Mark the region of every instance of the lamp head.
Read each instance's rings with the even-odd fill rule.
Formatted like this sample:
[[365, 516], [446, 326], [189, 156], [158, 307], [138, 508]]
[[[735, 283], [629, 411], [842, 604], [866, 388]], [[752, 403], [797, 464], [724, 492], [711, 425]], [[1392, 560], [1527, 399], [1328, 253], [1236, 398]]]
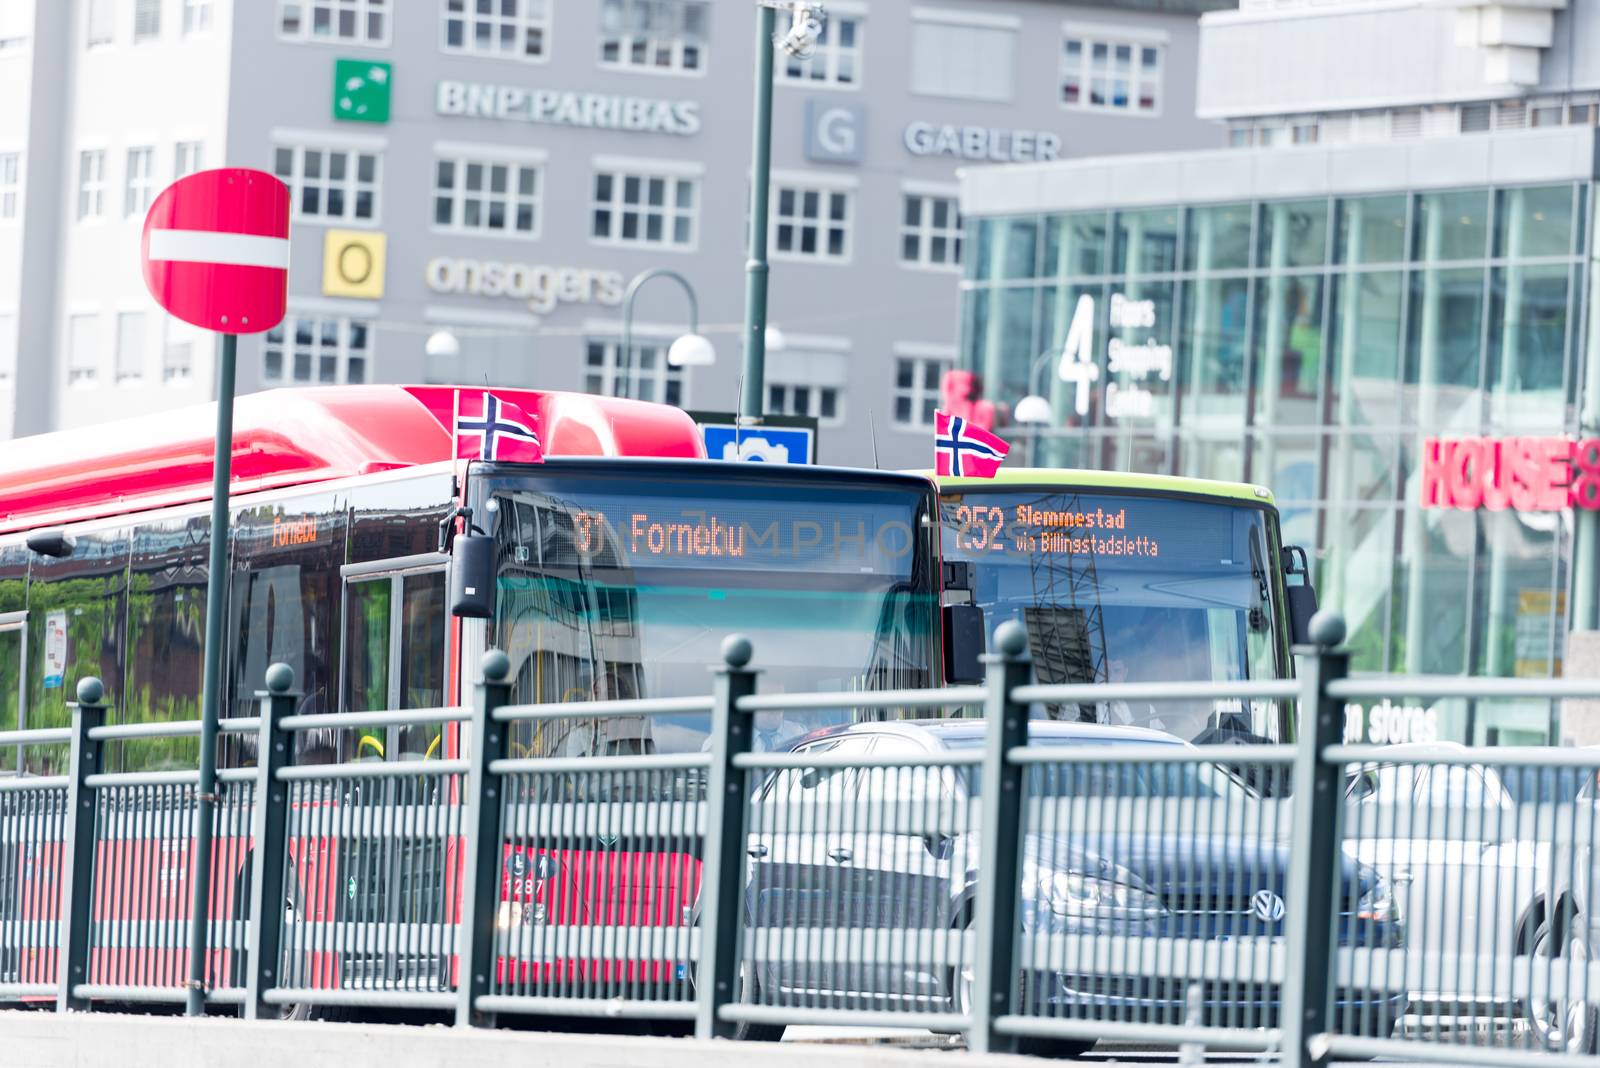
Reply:
[[709, 339], [699, 334], [686, 334], [673, 341], [667, 353], [668, 364], [676, 367], [707, 366], [715, 364], [715, 349]]
[[769, 325], [764, 329], [765, 349], [770, 352], [780, 352], [786, 348], [786, 336], [777, 326]]
[[1042, 396], [1031, 394], [1019, 400], [1012, 413], [1014, 421], [1020, 424], [1035, 425], [1049, 425], [1053, 420], [1053, 412], [1049, 401]]
[[439, 330], [430, 335], [425, 344], [425, 354], [430, 357], [443, 358], [454, 358], [459, 356], [461, 350], [459, 341], [453, 333], [447, 330]]

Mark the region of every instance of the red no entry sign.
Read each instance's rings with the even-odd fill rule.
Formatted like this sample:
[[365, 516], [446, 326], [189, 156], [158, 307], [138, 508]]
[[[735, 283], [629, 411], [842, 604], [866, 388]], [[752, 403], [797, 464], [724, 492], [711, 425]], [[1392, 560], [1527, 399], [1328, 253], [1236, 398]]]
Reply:
[[194, 325], [229, 334], [260, 333], [277, 326], [286, 312], [290, 202], [288, 188], [274, 176], [252, 169], [226, 168], [193, 174], [172, 184], [158, 196], [147, 214], [142, 237], [142, 263], [147, 287], [158, 303], [176, 317]]

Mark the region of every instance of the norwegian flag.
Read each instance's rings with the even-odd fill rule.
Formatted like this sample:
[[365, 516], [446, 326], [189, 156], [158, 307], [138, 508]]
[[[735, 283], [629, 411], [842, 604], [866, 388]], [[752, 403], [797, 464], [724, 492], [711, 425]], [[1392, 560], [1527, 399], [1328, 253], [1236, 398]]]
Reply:
[[1009, 445], [999, 437], [972, 424], [962, 417], [938, 409], [935, 413], [935, 467], [937, 476], [992, 478], [1009, 451]]
[[480, 459], [490, 461], [540, 463], [544, 459], [541, 440], [537, 432], [535, 419], [515, 405], [487, 392], [463, 396], [458, 392], [455, 400], [456, 408], [454, 420], [455, 454], [458, 459]]

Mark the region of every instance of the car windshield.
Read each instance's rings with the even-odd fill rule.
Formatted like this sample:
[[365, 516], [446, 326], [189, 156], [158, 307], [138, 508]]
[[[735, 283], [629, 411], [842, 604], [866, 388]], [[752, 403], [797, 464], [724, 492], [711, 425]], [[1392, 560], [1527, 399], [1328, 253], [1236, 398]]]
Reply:
[[[1026, 627], [1035, 677], [1042, 683], [1228, 681], [1275, 678], [1287, 672], [1270, 561], [1276, 560], [1270, 511], [1244, 503], [1054, 489], [1019, 490], [999, 488], [946, 493], [941, 501], [944, 557], [974, 564], [974, 601], [984, 609], [989, 633], [1004, 620], [1018, 620]], [[1230, 741], [1288, 741], [1293, 736], [1287, 711], [1272, 704], [1193, 699], [1159, 704], [1120, 700], [1092, 705], [1046, 706], [1042, 713], [1051, 718], [1153, 727], [1200, 744]]]
[[[1185, 798], [1239, 800], [1254, 796], [1254, 792], [1218, 765], [1206, 763], [1139, 763], [1105, 760], [1092, 763], [1034, 764], [1029, 769], [1027, 798], [1126, 797]], [[1034, 734], [1030, 739], [1029, 747], [1089, 747], [1106, 750], [1129, 745], [1171, 745], [1175, 743], [1143, 739], [1119, 739]], [[981, 734], [946, 736], [944, 745], [951, 750], [971, 750], [985, 744]], [[958, 770], [973, 797], [981, 792], [976, 768], [964, 767]]]
[[[745, 469], [703, 464], [705, 474], [684, 475], [681, 468], [632, 470], [551, 463], [542, 473], [490, 478], [485, 512], [498, 552], [496, 609], [489, 640], [512, 658], [517, 702], [548, 702], [705, 695], [725, 637], [737, 633], [751, 639], [761, 692], [883, 689], [933, 685], [937, 600], [927, 536], [932, 492], [899, 477], [823, 478], [792, 469]], [[578, 755], [699, 751], [710, 727], [706, 713], [632, 719], [569, 720], [519, 732], [512, 749], [526, 755]], [[824, 724], [816, 713], [761, 716], [757, 746], [774, 749]]]

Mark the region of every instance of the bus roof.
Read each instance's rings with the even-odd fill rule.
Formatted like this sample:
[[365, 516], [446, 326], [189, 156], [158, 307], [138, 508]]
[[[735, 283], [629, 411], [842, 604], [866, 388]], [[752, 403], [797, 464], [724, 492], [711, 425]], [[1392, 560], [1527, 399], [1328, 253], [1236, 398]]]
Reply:
[[1248, 501], [1258, 504], [1273, 504], [1273, 498], [1269, 489], [1251, 484], [1154, 474], [1061, 468], [1000, 469], [992, 479], [964, 477], [934, 476], [941, 492], [979, 490], [987, 488], [1044, 487], [1081, 488], [1107, 490], [1140, 490]]
[[[240, 396], [235, 403], [232, 472], [234, 493], [309, 483], [452, 460], [452, 428], [457, 390], [483, 391], [483, 387], [371, 385], [280, 389]], [[12, 531], [210, 498], [216, 405], [207, 404], [0, 443], [0, 531]], [[665, 405], [573, 393], [494, 388], [489, 391], [538, 418], [545, 450], [549, 455], [704, 457], [703, 441], [696, 425], [682, 410]]]

